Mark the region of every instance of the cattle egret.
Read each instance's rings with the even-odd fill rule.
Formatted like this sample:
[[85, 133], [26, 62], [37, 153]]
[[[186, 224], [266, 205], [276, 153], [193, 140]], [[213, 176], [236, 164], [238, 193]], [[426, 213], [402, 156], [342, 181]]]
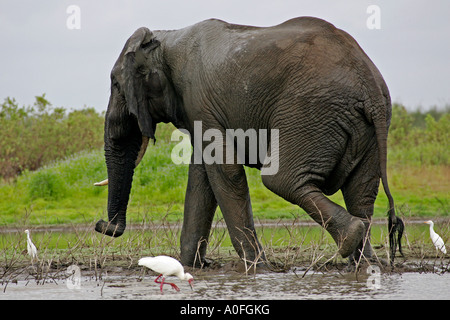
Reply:
[[434, 223], [430, 220], [423, 223], [430, 225], [430, 236], [432, 241], [436, 248], [436, 250], [439, 250], [446, 254], [446, 248], [443, 239], [433, 230]]
[[[181, 290], [173, 283], [164, 282], [166, 276], [176, 276], [182, 280], [187, 280], [193, 290], [193, 277], [190, 273], [185, 273], [183, 267], [180, 262], [175, 259], [171, 257], [165, 256], [158, 256], [154, 257], [144, 257], [139, 260], [138, 265], [146, 267], [160, 274], [155, 280], [155, 282], [160, 284], [160, 290], [163, 294], [163, 285], [168, 283], [171, 287], [177, 291]], [[161, 278], [162, 276], [162, 281], [157, 281]]]
[[37, 251], [36, 247], [33, 243], [30, 237], [30, 232], [28, 229], [24, 231], [27, 235], [27, 251], [28, 253], [31, 257], [33, 259], [37, 258]]

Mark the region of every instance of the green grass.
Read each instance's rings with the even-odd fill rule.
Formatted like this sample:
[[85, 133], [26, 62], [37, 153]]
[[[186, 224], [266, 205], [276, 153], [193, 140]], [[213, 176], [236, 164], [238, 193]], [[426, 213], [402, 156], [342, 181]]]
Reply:
[[[99, 149], [88, 152], [81, 152], [62, 161], [55, 162], [34, 172], [26, 171], [13, 182], [0, 184], [0, 225], [20, 224], [24, 223], [34, 225], [72, 223], [90, 223], [100, 218], [106, 219], [107, 187], [94, 187], [92, 183], [106, 179], [106, 169], [103, 151]], [[128, 223], [138, 223], [148, 214], [154, 219], [165, 219], [170, 222], [182, 219], [185, 190], [187, 182], [188, 165], [173, 165], [170, 155], [175, 142], [169, 142], [172, 127], [168, 125], [159, 128], [162, 137], [155, 145], [150, 144], [141, 164], [136, 168], [127, 216]], [[390, 187], [401, 215], [409, 216], [447, 216], [449, 212], [449, 184], [450, 168], [445, 165], [410, 166], [395, 162], [389, 166]], [[246, 168], [254, 215], [256, 219], [290, 219], [305, 215], [300, 208], [289, 203], [264, 187], [260, 178], [260, 172], [255, 169]], [[375, 206], [375, 217], [384, 217], [389, 203], [381, 187]], [[339, 192], [330, 198], [340, 205], [345, 206], [341, 193]]]

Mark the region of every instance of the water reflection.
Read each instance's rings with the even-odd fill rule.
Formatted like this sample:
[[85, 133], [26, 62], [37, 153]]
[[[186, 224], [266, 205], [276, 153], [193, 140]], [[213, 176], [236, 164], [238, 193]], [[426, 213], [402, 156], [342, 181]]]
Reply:
[[308, 273], [302, 278], [292, 271], [285, 273], [271, 273], [248, 276], [240, 274], [220, 274], [200, 276], [195, 281], [195, 290], [191, 291], [187, 284], [179, 283], [181, 291], [176, 292], [167, 287], [162, 296], [152, 276], [146, 275], [143, 280], [138, 276], [106, 276], [101, 280], [96, 281], [90, 278], [84, 277], [81, 283], [80, 289], [68, 289], [62, 282], [56, 283], [36, 284], [31, 281], [22, 281], [8, 286], [0, 296], [0, 299], [42, 299], [45, 295], [45, 299], [112, 299], [146, 299], [167, 300], [171, 299], [206, 300], [229, 299], [276, 300], [309, 299], [429, 299], [450, 299], [450, 274], [423, 273], [381, 274], [379, 289], [374, 289], [367, 285], [368, 276], [362, 276], [356, 277], [353, 273], [341, 274], [332, 272], [322, 273]]

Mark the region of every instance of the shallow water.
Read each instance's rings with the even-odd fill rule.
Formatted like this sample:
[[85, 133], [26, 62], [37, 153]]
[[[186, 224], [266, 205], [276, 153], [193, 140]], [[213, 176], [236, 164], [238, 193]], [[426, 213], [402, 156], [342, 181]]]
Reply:
[[111, 276], [105, 275], [102, 280], [96, 280], [82, 275], [79, 287], [67, 286], [67, 280], [49, 281], [43, 284], [38, 284], [33, 280], [27, 281], [21, 280], [16, 283], [1, 286], [0, 299], [87, 299], [91, 300], [110, 299], [195, 300], [249, 299], [256, 300], [331, 299], [414, 299], [429, 300], [450, 299], [450, 274], [424, 273], [376, 274], [377, 280], [368, 275], [356, 277], [354, 273], [341, 274], [336, 272], [316, 273], [308, 273], [302, 278], [303, 272], [290, 271], [285, 273], [269, 273], [252, 275], [234, 274], [214, 274], [195, 277], [193, 291], [186, 282], [182, 282], [176, 278], [167, 278], [179, 286], [181, 292], [177, 292], [168, 285], [164, 287], [164, 293], [160, 294], [159, 285], [154, 282], [154, 276], [147, 275], [143, 278], [135, 275], [126, 277], [117, 275]]

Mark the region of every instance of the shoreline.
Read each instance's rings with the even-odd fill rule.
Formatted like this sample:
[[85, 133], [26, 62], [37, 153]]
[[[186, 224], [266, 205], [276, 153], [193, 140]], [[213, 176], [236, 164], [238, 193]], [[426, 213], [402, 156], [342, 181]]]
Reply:
[[[68, 224], [35, 225], [21, 226], [16, 225], [12, 226], [0, 226], [0, 234], [5, 234], [17, 232], [22, 232], [23, 230], [28, 228], [34, 232], [63, 232], [86, 231], [90, 229], [94, 230], [95, 222], [90, 223]], [[263, 220], [255, 220], [255, 228], [272, 228], [289, 226], [292, 227], [321, 227], [315, 221], [306, 219], [282, 219], [274, 220], [267, 219]], [[146, 229], [150, 230], [173, 229], [181, 228], [182, 224], [182, 221], [173, 222], [161, 221], [155, 221], [157, 222], [145, 223], [135, 223], [127, 224], [126, 231], [142, 230]], [[450, 223], [450, 217], [399, 217], [402, 218], [406, 225], [411, 224], [419, 224], [431, 219], [436, 223]], [[376, 218], [372, 220], [372, 225], [378, 225], [387, 224], [388, 221], [387, 218]], [[225, 223], [222, 219], [213, 223], [212, 228], [227, 228]]]

